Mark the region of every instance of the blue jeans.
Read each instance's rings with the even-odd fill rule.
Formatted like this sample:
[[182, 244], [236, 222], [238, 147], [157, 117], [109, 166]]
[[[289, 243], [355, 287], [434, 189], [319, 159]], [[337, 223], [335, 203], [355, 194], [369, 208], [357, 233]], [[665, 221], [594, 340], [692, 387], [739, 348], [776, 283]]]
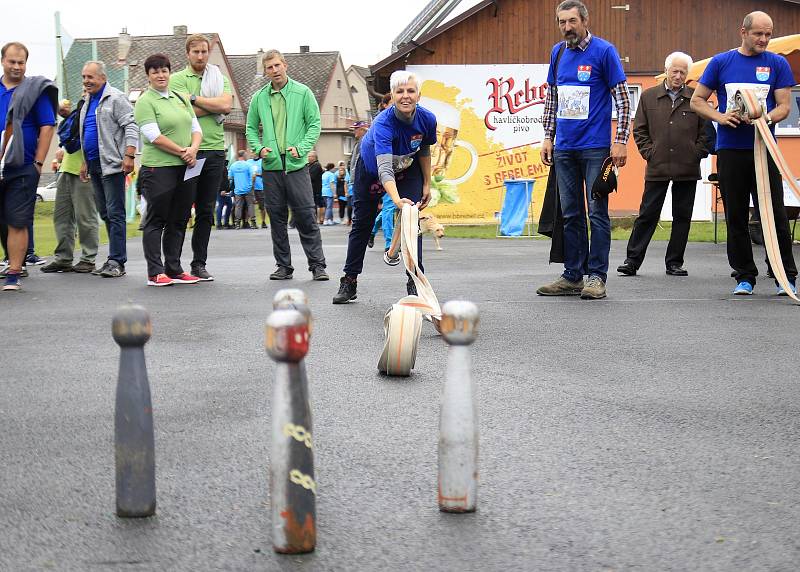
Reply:
[[325, 205], [324, 220], [327, 221], [333, 221], [333, 211], [334, 197], [330, 196], [330, 197], [324, 195], [323, 200], [325, 201]]
[[[600, 172], [603, 162], [609, 155], [609, 147], [579, 150], [554, 150], [554, 159], [564, 224], [564, 268], [563, 277], [572, 282], [580, 281], [584, 275], [596, 275], [606, 282], [611, 240], [611, 227], [608, 212], [608, 197], [596, 201], [591, 198], [591, 186]], [[589, 219], [591, 227], [591, 239], [589, 238], [586, 221], [585, 203], [589, 205]]]
[[125, 179], [125, 174], [120, 172], [105, 176], [102, 174], [100, 160], [90, 160], [86, 163], [95, 193], [95, 200], [98, 212], [105, 224], [109, 238], [109, 253], [108, 258], [123, 265], [127, 262], [126, 245]]
[[[220, 194], [217, 199], [216, 214], [217, 226], [225, 226], [229, 225], [233, 207], [233, 200], [231, 196], [223, 196]], [[223, 220], [223, 210], [225, 211]]]

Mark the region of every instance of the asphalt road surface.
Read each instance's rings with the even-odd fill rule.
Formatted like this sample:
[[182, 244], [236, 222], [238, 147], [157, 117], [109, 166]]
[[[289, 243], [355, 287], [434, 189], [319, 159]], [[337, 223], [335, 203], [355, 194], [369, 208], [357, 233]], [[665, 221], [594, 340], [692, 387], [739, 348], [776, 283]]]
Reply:
[[[639, 277], [618, 278], [612, 270], [624, 259], [624, 243], [614, 242], [606, 301], [537, 297], [535, 287], [558, 276], [559, 266], [547, 266], [548, 241], [444, 239], [441, 253], [425, 238], [427, 274], [441, 301], [458, 298], [474, 301], [481, 311], [480, 333], [473, 350], [480, 428], [479, 510], [473, 515], [441, 515], [436, 504], [436, 435], [447, 346], [426, 323], [412, 377], [386, 378], [375, 369], [383, 341], [382, 318], [387, 307], [406, 292], [403, 271], [382, 263], [380, 247], [368, 252], [357, 301], [345, 306], [331, 305], [346, 250], [346, 228], [322, 228], [331, 282], [312, 282], [296, 234], [292, 231], [295, 277], [286, 283], [266, 280], [274, 265], [267, 231], [214, 231], [208, 268], [217, 278], [214, 283], [147, 289], [140, 242], [130, 241], [126, 278], [32, 272], [21, 293], [0, 293], [0, 434], [3, 440], [0, 479], [0, 570], [399, 570], [485, 571], [738, 570], [796, 571], [800, 565], [800, 464], [797, 457], [800, 420], [797, 337], [800, 308], [777, 296], [771, 280], [761, 280], [753, 297], [734, 297], [723, 245], [692, 244], [686, 253], [688, 279], [664, 275], [664, 243], [653, 243]], [[272, 363], [264, 352], [264, 325], [275, 291], [288, 286], [305, 289], [316, 321], [308, 359], [318, 488], [318, 547], [311, 556], [278, 556], [271, 550], [268, 481]], [[110, 334], [114, 308], [129, 300], [143, 305], [152, 313], [153, 335], [146, 349], [155, 420], [158, 508], [155, 518], [125, 521], [114, 516], [113, 410], [119, 351]]]

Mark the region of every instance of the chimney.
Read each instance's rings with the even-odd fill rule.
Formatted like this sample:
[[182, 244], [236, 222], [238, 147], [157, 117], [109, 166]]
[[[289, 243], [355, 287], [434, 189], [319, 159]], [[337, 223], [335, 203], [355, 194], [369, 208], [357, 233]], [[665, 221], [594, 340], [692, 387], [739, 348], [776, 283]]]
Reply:
[[300, 53], [309, 53], [310, 51], [310, 46], [308, 45], [300, 45]]
[[263, 62], [264, 51], [263, 48], [259, 48], [257, 55], [257, 77], [265, 76], [265, 72]]
[[131, 35], [127, 33], [127, 28], [123, 28], [119, 35], [118, 42], [118, 57], [117, 59], [118, 63], [125, 63], [126, 60], [131, 47], [132, 42]]
[[175, 36], [179, 36], [183, 35], [184, 36], [188, 35], [188, 27], [185, 25], [179, 25], [173, 27], [173, 35]]

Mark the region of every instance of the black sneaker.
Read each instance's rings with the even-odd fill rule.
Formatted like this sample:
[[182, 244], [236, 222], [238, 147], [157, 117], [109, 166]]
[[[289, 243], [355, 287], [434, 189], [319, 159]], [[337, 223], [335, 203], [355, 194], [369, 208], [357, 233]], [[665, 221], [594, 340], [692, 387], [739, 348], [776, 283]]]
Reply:
[[329, 281], [329, 276], [326, 272], [324, 267], [319, 266], [312, 269], [313, 281]]
[[374, 246], [375, 238], [375, 234], [370, 234], [367, 245], [369, 248], [373, 248]]
[[268, 225], [264, 222], [261, 223], [261, 228], [264, 229], [268, 229]]
[[214, 277], [208, 272], [204, 266], [195, 265], [191, 267], [191, 275], [192, 275], [200, 279], [200, 281], [213, 281]]
[[42, 265], [46, 263], [46, 259], [42, 258], [35, 254], [31, 254], [26, 257], [25, 261], [27, 265]]
[[338, 293], [333, 298], [333, 304], [345, 304], [357, 298], [357, 279], [344, 276], [340, 280], [340, 287]]
[[418, 295], [415, 283], [410, 275], [407, 281], [407, 294], [410, 295]]
[[293, 275], [293, 270], [279, 265], [276, 269], [269, 277], [270, 280], [285, 280], [292, 279]]
[[107, 270], [109, 265], [109, 261], [106, 261], [100, 268], [96, 268], [95, 270], [90, 273], [93, 275], [100, 276], [102, 272]]
[[120, 277], [125, 275], [126, 273], [124, 266], [115, 260], [109, 260], [103, 270], [101, 270], [100, 275], [105, 278], [115, 278]]
[[637, 268], [630, 261], [626, 260], [624, 263], [617, 267], [617, 271], [620, 275], [627, 276], [635, 276], [637, 272]]
[[69, 272], [73, 271], [73, 267], [71, 263], [56, 261], [58, 260], [54, 260], [49, 263], [41, 266], [40, 271], [46, 273]]

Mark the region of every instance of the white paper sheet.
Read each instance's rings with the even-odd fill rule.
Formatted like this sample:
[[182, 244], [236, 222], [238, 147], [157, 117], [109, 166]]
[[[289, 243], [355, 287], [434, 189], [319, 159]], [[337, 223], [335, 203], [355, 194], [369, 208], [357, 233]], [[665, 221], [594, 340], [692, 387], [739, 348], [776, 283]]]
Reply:
[[200, 175], [204, 164], [207, 159], [203, 158], [202, 159], [198, 159], [193, 167], [187, 167], [184, 178], [184, 182]]

